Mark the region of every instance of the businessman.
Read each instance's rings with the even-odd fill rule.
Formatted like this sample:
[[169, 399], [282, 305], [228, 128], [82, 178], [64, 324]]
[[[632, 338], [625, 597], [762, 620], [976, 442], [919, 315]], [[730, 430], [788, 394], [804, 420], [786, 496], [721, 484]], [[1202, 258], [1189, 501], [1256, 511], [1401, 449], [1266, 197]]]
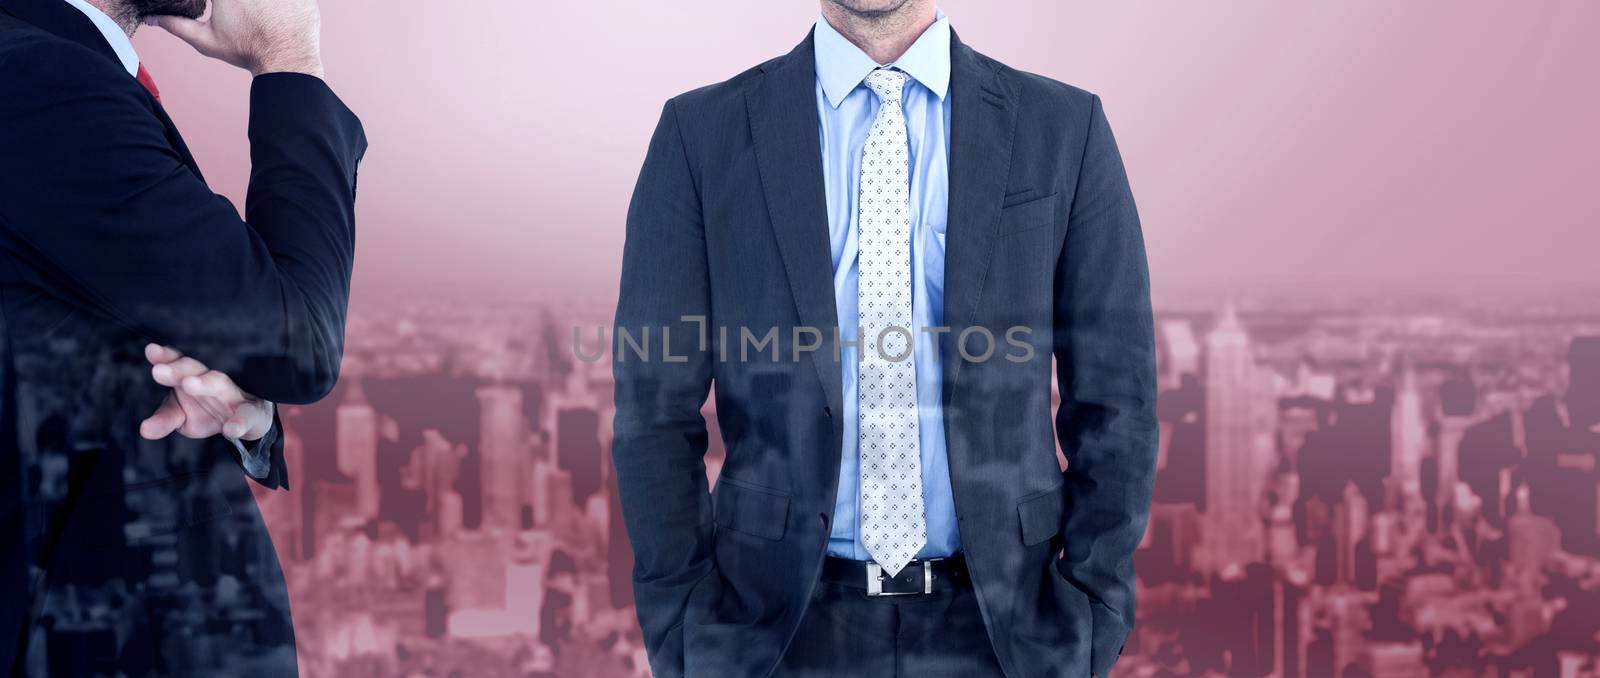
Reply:
[[[0, 675], [295, 675], [297, 668], [284, 577], [246, 480], [288, 489], [273, 403], [309, 403], [329, 393], [338, 375], [353, 255], [356, 167], [367, 145], [360, 123], [323, 82], [316, 0], [173, 0], [0, 0]], [[157, 23], [201, 52], [252, 72], [249, 129], [252, 169], [243, 218], [231, 203], [211, 191], [162, 105], [155, 77], [140, 62], [129, 38], [145, 22]]]
[[[633, 579], [639, 619], [656, 676], [1106, 676], [1135, 622], [1133, 555], [1147, 524], [1156, 449], [1154, 352], [1148, 276], [1139, 222], [1123, 165], [1097, 96], [996, 62], [963, 44], [931, 0], [824, 0], [814, 30], [796, 49], [727, 80], [669, 100], [651, 141], [629, 209], [613, 358], [616, 382], [614, 457], [625, 520], [636, 558]], [[709, 437], [700, 408], [712, 387], [726, 458], [710, 491], [703, 459]], [[1061, 397], [1052, 427], [1052, 368]]]

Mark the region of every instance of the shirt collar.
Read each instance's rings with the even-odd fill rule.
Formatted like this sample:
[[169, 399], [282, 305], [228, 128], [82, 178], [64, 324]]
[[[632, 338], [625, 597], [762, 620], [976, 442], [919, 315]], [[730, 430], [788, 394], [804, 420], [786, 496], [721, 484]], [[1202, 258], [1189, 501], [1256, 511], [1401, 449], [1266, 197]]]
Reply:
[[[865, 77], [880, 66], [829, 24], [825, 17], [819, 17], [814, 34], [814, 45], [817, 76], [830, 106], [837, 108], [848, 94], [861, 84]], [[942, 10], [938, 10], [935, 21], [898, 60], [888, 65], [904, 71], [942, 100], [947, 92], [951, 69], [949, 20]]]
[[130, 75], [136, 76], [140, 61], [128, 35], [116, 22], [103, 12], [84, 0], [64, 0], [69, 4], [84, 13], [100, 31], [117, 56], [122, 65]]

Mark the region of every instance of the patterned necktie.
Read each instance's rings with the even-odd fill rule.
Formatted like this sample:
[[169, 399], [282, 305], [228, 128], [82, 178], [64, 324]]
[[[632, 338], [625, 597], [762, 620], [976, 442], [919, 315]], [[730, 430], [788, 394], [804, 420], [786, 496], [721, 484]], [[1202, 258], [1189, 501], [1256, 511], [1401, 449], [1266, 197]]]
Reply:
[[136, 74], [137, 81], [146, 88], [155, 100], [160, 103], [160, 93], [152, 77], [149, 72], [142, 63], [138, 67]]
[[873, 559], [893, 576], [906, 566], [926, 542], [921, 478], [916, 383], [912, 339], [914, 335], [911, 277], [908, 135], [901, 103], [906, 73], [878, 68], [865, 79], [881, 103], [863, 149], [859, 187], [859, 251], [858, 320], [861, 340], [858, 391], [861, 540]]

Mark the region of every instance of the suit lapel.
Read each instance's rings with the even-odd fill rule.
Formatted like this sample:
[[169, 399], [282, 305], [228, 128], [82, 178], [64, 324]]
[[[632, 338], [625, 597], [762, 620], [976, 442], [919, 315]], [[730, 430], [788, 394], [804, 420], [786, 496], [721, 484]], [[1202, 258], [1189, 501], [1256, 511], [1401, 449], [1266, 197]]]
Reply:
[[[1005, 191], [1014, 130], [1015, 110], [1010, 98], [997, 78], [994, 64], [968, 47], [952, 32], [952, 54], [949, 171], [949, 190], [945, 271], [944, 324], [952, 330], [940, 341], [943, 401], [947, 407], [951, 404], [962, 364], [957, 341], [976, 315], [992, 253]], [[992, 333], [1003, 329], [989, 328]]]
[[[86, 47], [106, 57], [119, 69], [123, 68], [122, 62], [103, 34], [85, 14], [62, 0], [0, 0], [0, 11], [15, 17], [44, 31]], [[153, 110], [167, 132], [167, 137], [184, 162], [195, 175], [203, 180], [199, 167], [178, 132], [175, 125], [161, 105], [151, 97], [150, 102]]]
[[122, 62], [96, 26], [86, 15], [63, 0], [0, 0], [0, 10], [10, 14], [42, 30], [82, 45], [108, 58], [122, 68]]
[[[790, 53], [763, 66], [764, 76], [748, 90], [746, 100], [762, 189], [802, 326], [816, 328], [824, 334], [824, 346], [831, 346], [832, 331], [837, 325], [837, 309], [832, 282], [832, 264], [815, 92], [816, 82], [813, 40], [810, 35]], [[842, 411], [842, 378], [831, 350], [812, 351], [811, 357], [823, 385], [828, 405], [837, 418]]]
[[[810, 36], [789, 54], [763, 66], [764, 77], [747, 92], [747, 103], [761, 183], [802, 326], [819, 328], [826, 334], [837, 325], [816, 104], [813, 41]], [[955, 339], [975, 318], [998, 227], [1013, 139], [1015, 110], [1010, 96], [998, 80], [993, 65], [952, 35], [950, 174], [945, 272], [945, 325], [953, 329], [941, 346], [944, 403], [951, 403], [962, 363]], [[842, 379], [829, 351], [817, 351], [811, 356], [825, 390], [828, 404], [836, 414], [842, 412]]]

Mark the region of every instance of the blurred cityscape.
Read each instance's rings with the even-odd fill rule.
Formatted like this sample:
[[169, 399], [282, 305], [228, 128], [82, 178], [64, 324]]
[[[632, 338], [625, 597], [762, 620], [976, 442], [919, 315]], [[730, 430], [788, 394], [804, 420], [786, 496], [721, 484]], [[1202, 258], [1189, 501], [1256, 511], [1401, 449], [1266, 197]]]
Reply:
[[[1158, 304], [1161, 446], [1152, 522], [1139, 554], [1139, 622], [1115, 673], [1119, 676], [1600, 676], [1600, 309], [1591, 296], [1497, 302], [1425, 295], [1332, 301], [1238, 296]], [[304, 675], [616, 678], [649, 675], [631, 605], [630, 558], [610, 470], [611, 384], [609, 363], [574, 360], [574, 328], [581, 329], [587, 352], [610, 319], [610, 299], [574, 300], [567, 305], [500, 302], [466, 294], [390, 294], [355, 304], [339, 390], [319, 405], [284, 409], [292, 492], [258, 494], [288, 579]], [[723, 454], [714, 436], [707, 469], [714, 477]]]

